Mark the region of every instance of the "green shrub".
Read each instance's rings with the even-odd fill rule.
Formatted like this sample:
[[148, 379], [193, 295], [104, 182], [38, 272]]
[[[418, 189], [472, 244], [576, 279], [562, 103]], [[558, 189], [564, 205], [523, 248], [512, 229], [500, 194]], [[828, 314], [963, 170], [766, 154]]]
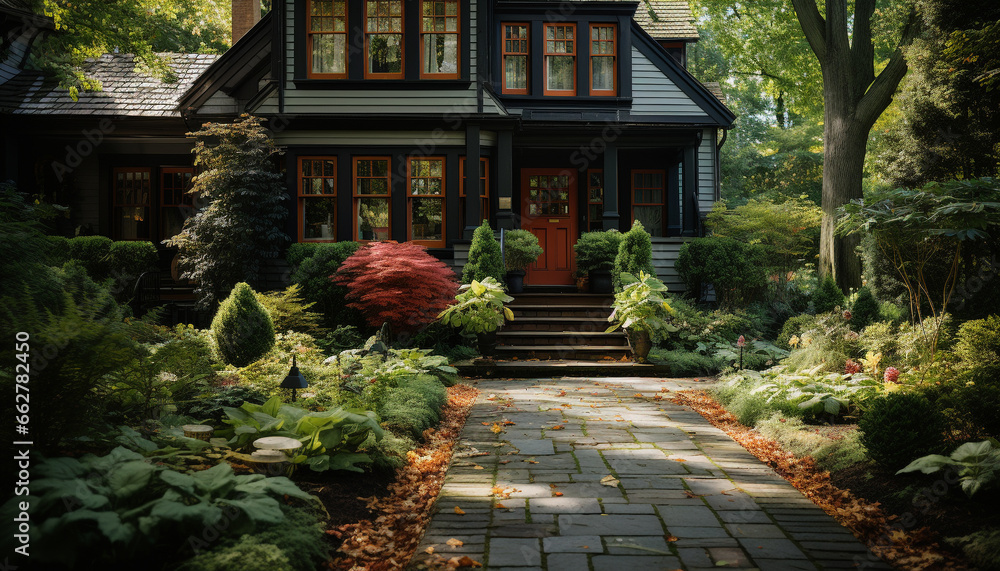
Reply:
[[863, 266], [863, 280], [874, 296], [881, 303], [891, 303], [900, 307], [908, 307], [908, 293], [894, 265], [880, 249], [874, 237], [868, 233], [862, 237], [860, 249]]
[[256, 293], [257, 300], [265, 307], [273, 322], [275, 330], [280, 332], [295, 331], [315, 336], [321, 335], [326, 332], [320, 323], [323, 315], [309, 310], [317, 303], [304, 301], [301, 294], [301, 286], [293, 284], [284, 290], [264, 293]]
[[925, 389], [925, 393], [948, 417], [957, 440], [981, 440], [989, 438], [1000, 438], [1000, 417], [997, 413], [1000, 408], [1000, 379], [996, 378], [996, 373], [985, 369], [973, 369], [963, 371], [953, 379], [946, 379], [936, 382]]
[[745, 244], [734, 239], [725, 237], [709, 237], [692, 240], [681, 247], [675, 267], [687, 285], [687, 291], [696, 296], [703, 284], [714, 284], [717, 299], [723, 308], [743, 307], [762, 296], [767, 287], [766, 256], [764, 248], [758, 245]]
[[69, 258], [78, 261], [86, 270], [89, 276], [96, 281], [102, 281], [110, 277], [110, 263], [109, 256], [113, 242], [110, 238], [102, 236], [82, 236], [69, 239]]
[[504, 245], [503, 256], [507, 271], [515, 270], [523, 271], [541, 256], [543, 251], [536, 236], [528, 230], [517, 229], [504, 232]]
[[229, 296], [222, 302], [212, 322], [211, 327], [217, 353], [223, 362], [238, 367], [244, 367], [264, 356], [275, 345], [275, 332], [273, 323], [267, 311], [257, 300], [251, 287], [245, 283], [238, 283]]
[[842, 438], [836, 440], [832, 440], [813, 431], [799, 419], [785, 417], [781, 415], [773, 415], [772, 417], [757, 423], [756, 428], [765, 437], [777, 441], [783, 448], [799, 457], [812, 456], [821, 468], [834, 472], [866, 462], [868, 458], [857, 431], [852, 431]]
[[844, 308], [846, 305], [846, 298], [844, 294], [838, 286], [834, 278], [828, 276], [822, 279], [817, 290], [813, 293], [813, 302], [815, 313], [827, 313], [833, 311], [836, 307]]
[[859, 421], [861, 441], [874, 461], [887, 470], [896, 471], [918, 458], [931, 453], [938, 453], [943, 449], [946, 420], [942, 412], [926, 398], [919, 394], [895, 392], [872, 400]]
[[641, 271], [655, 277], [656, 272], [652, 262], [652, 250], [651, 237], [644, 229], [640, 221], [636, 220], [629, 231], [622, 235], [617, 254], [614, 261], [612, 276], [615, 292], [623, 290], [622, 273], [628, 273], [634, 276], [639, 276]]
[[815, 326], [816, 320], [815, 316], [806, 314], [790, 317], [784, 324], [776, 341], [779, 346], [786, 348], [791, 349], [789, 342], [792, 337], [801, 337], [802, 334]]
[[623, 236], [616, 228], [604, 231], [584, 232], [574, 246], [576, 254], [576, 266], [579, 271], [585, 273], [596, 270], [612, 271]]
[[158, 253], [154, 244], [150, 242], [138, 241], [121, 241], [112, 243], [108, 255], [108, 265], [110, 276], [120, 285], [132, 285], [143, 274], [156, 268], [158, 260]]
[[770, 399], [768, 394], [761, 392], [752, 392], [766, 382], [758, 373], [743, 375], [738, 374], [725, 382], [716, 385], [712, 392], [721, 404], [743, 424], [753, 428], [757, 423], [778, 413], [784, 418], [802, 418], [806, 413], [795, 404], [780, 398]]
[[493, 230], [485, 219], [482, 225], [475, 230], [468, 255], [468, 261], [463, 269], [462, 278], [462, 283], [469, 284], [473, 281], [482, 281], [487, 277], [493, 277], [499, 283], [504, 283], [505, 272], [499, 243], [496, 239]]
[[219, 424], [225, 416], [224, 408], [235, 408], [246, 402], [257, 404], [262, 404], [267, 401], [267, 395], [261, 391], [254, 388], [237, 385], [229, 385], [218, 388], [215, 392], [201, 395], [196, 399], [183, 403], [178, 403], [178, 413], [191, 417], [201, 421], [210, 420], [214, 424]]
[[357, 349], [363, 346], [365, 339], [361, 334], [356, 326], [344, 325], [337, 327], [328, 333], [323, 337], [317, 340], [317, 345], [323, 350], [325, 354], [332, 355], [337, 354], [348, 349]]
[[716, 357], [686, 350], [674, 350], [668, 351], [661, 349], [655, 348], [650, 352], [648, 360], [656, 364], [668, 366], [670, 375], [682, 377], [708, 375], [712, 375], [720, 371], [725, 365], [724, 361]]
[[360, 326], [364, 324], [364, 320], [357, 310], [348, 307], [346, 302], [347, 288], [333, 283], [331, 279], [346, 259], [356, 252], [360, 246], [356, 241], [324, 244], [292, 244], [286, 255], [286, 259], [293, 269], [290, 279], [291, 283], [301, 286], [302, 297], [307, 302], [316, 303], [315, 309], [323, 316], [323, 326], [332, 330], [342, 325]]
[[959, 327], [955, 351], [961, 359], [964, 366], [971, 368], [983, 368], [1000, 373], [1000, 316], [993, 315], [984, 319], [969, 321]]
[[879, 304], [872, 293], [870, 288], [863, 286], [858, 291], [854, 297], [851, 307], [852, 317], [851, 324], [853, 329], [857, 331], [861, 331], [870, 324], [880, 319], [880, 311]]
[[180, 567], [180, 571], [227, 571], [238, 568], [244, 571], [294, 571], [285, 553], [276, 545], [264, 543], [256, 536], [244, 535], [238, 542], [200, 554], [188, 561]]
[[978, 531], [966, 536], [946, 539], [949, 544], [960, 547], [970, 563], [984, 571], [1000, 569], [1000, 529], [988, 529], [990, 530]]
[[397, 434], [406, 435], [419, 440], [423, 431], [433, 426], [439, 421], [441, 408], [447, 401], [447, 390], [435, 376], [423, 374], [415, 376], [400, 382], [397, 388], [389, 392], [387, 398], [378, 412], [384, 426]]

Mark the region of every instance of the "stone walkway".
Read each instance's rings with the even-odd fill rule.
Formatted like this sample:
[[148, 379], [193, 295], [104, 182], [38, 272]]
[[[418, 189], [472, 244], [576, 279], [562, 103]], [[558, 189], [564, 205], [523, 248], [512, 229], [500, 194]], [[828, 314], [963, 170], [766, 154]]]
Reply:
[[859, 568], [890, 570], [847, 531], [775, 473], [691, 409], [669, 403], [667, 391], [704, 387], [704, 383], [679, 380], [622, 378], [594, 379], [564, 379], [473, 382], [482, 393], [471, 413], [436, 506], [436, 512], [411, 567], [415, 568], [428, 558], [427, 548], [446, 558], [468, 556], [492, 570], [613, 571], [737, 568], [767, 571]]

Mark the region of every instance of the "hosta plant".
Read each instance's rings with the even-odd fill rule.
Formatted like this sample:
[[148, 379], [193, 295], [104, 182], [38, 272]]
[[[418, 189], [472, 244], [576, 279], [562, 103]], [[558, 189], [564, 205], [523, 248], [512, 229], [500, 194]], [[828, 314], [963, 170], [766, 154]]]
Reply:
[[659, 331], [676, 332], [678, 328], [670, 324], [667, 318], [673, 311], [662, 295], [668, 289], [658, 278], [640, 270], [638, 277], [626, 272], [621, 274], [620, 278], [624, 288], [616, 294], [613, 304], [613, 311], [607, 320], [613, 323], [605, 332], [610, 333], [620, 328], [630, 331]]
[[235, 449], [249, 450], [253, 442], [260, 438], [272, 436], [283, 436], [296, 439], [302, 443], [302, 447], [295, 451], [291, 459], [293, 466], [305, 464], [315, 471], [336, 470], [364, 471], [357, 464], [372, 462], [370, 456], [360, 450], [369, 439], [380, 441], [385, 433], [376, 420], [375, 413], [368, 411], [350, 411], [341, 409], [319, 412], [311, 412], [295, 406], [283, 404], [279, 397], [274, 397], [262, 405], [244, 403], [240, 408], [225, 408], [228, 419], [223, 421], [233, 428], [220, 432], [229, 439], [229, 444]]
[[948, 456], [933, 454], [919, 458], [897, 472], [897, 474], [914, 472], [918, 471], [925, 474], [932, 474], [942, 470], [952, 468], [957, 470], [961, 487], [967, 496], [971, 497], [985, 486], [995, 485], [1000, 467], [1000, 442], [992, 438], [986, 441], [965, 443], [959, 447]]
[[487, 277], [481, 281], [474, 281], [461, 287], [454, 303], [439, 314], [438, 318], [445, 324], [471, 334], [489, 333], [498, 330], [506, 321], [514, 319], [513, 312], [504, 305], [514, 299], [506, 294], [498, 281], [491, 277]]

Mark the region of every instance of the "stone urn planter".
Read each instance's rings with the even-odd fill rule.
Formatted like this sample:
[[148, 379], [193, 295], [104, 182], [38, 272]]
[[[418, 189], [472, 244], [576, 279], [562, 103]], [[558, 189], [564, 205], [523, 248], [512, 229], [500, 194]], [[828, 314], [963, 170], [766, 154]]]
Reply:
[[496, 355], [497, 337], [497, 330], [481, 333], [477, 333], [477, 347], [481, 356], [484, 357], [493, 357]]
[[588, 274], [588, 279], [590, 286], [591, 293], [602, 294], [609, 294], [613, 292], [612, 272], [608, 270], [591, 270]]
[[650, 332], [646, 330], [627, 330], [626, 334], [630, 348], [637, 362], [646, 362], [653, 345]]

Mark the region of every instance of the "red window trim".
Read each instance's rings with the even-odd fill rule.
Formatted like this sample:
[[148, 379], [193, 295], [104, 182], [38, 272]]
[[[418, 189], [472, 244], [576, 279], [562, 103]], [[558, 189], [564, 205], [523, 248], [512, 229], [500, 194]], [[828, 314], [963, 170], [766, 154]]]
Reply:
[[[461, 66], [462, 44], [461, 34], [462, 30], [461, 1], [457, 0], [442, 0], [447, 2], [454, 1], [458, 10], [454, 17], [457, 22], [457, 31], [453, 32], [448, 32], [424, 31], [423, 26], [424, 12], [423, 7], [426, 2], [443, 1], [441, 0], [421, 0], [419, 17], [420, 21], [420, 77], [428, 79], [459, 79], [461, 75]], [[456, 36], [457, 42], [457, 50], [456, 69], [455, 73], [428, 73], [424, 71], [424, 61], [425, 51], [423, 37], [426, 34], [451, 34]]]
[[[665, 236], [667, 231], [667, 213], [666, 209], [667, 205], [666, 197], [667, 177], [666, 170], [662, 169], [634, 169], [630, 171], [630, 189], [632, 202], [631, 219], [632, 224], [636, 220], [635, 215], [635, 206], [660, 206], [662, 210], [662, 221], [661, 236]], [[661, 197], [663, 202], [655, 203], [640, 203], [635, 201], [635, 193], [636, 189], [635, 182], [635, 174], [660, 174], [663, 182]]]
[[[304, 235], [304, 203], [305, 199], [314, 198], [332, 198], [336, 199], [338, 188], [337, 182], [338, 162], [336, 156], [302, 156], [298, 158], [297, 167], [297, 229], [298, 227], [297, 241], [301, 243], [328, 243], [337, 242], [336, 238], [327, 240], [323, 239], [306, 239]], [[303, 161], [310, 160], [332, 161], [334, 166], [334, 172], [332, 177], [323, 176], [319, 177], [312, 176], [308, 178], [321, 178], [323, 179], [332, 178], [334, 182], [334, 192], [331, 194], [321, 194], [305, 193], [304, 189], [302, 169]], [[334, 233], [336, 236], [337, 225], [335, 220], [334, 229]]]
[[[588, 33], [588, 47], [590, 55], [589, 69], [590, 79], [590, 95], [595, 96], [616, 96], [618, 92], [618, 43], [617, 25], [613, 23], [599, 23], [590, 25], [590, 33]], [[594, 78], [593, 67], [595, 58], [611, 58], [613, 74], [613, 90], [594, 90]], [[612, 55], [598, 54], [593, 54], [593, 46], [592, 31], [596, 28], [611, 28], [613, 32], [613, 39], [611, 40], [614, 50]]]
[[[543, 75], [543, 95], [550, 96], [576, 96], [578, 89], [577, 67], [578, 59], [579, 36], [576, 23], [547, 23], [543, 25], [542, 43]], [[574, 62], [573, 67], [573, 90], [548, 90], [548, 56], [559, 57], [572, 57]], [[573, 50], [572, 54], [563, 54], [557, 53], [549, 54], [547, 50], [547, 30], [553, 27], [569, 28], [573, 30]]]
[[406, 25], [405, 10], [405, 6], [406, 2], [404, 0], [375, 0], [376, 2], [381, 1], [393, 2], [398, 1], [400, 6], [401, 31], [397, 33], [393, 32], [387, 34], [395, 34], [400, 36], [400, 50], [401, 60], [399, 73], [374, 73], [370, 71], [369, 35], [384, 35], [388, 33], [385, 32], [368, 32], [368, 1], [363, 2], [364, 6], [364, 13], [363, 26], [365, 62], [364, 63], [364, 75], [365, 79], [404, 79], [406, 67], [406, 52], [405, 29]]
[[[353, 240], [362, 243], [367, 243], [374, 240], [364, 240], [359, 238], [358, 215], [359, 198], [385, 198], [388, 205], [388, 211], [387, 224], [388, 232], [391, 238], [392, 226], [392, 210], [391, 195], [392, 173], [392, 162], [390, 156], [359, 156], [353, 157], [352, 172], [352, 208], [353, 218], [352, 222]], [[383, 160], [387, 162], [387, 173], [384, 178], [386, 179], [388, 192], [384, 194], [359, 194], [357, 191], [359, 178], [357, 174], [357, 170], [358, 162], [364, 160]], [[383, 177], [362, 177], [368, 179], [381, 178]]]
[[[307, 68], [307, 77], [315, 79], [345, 79], [348, 77], [349, 61], [349, 49], [345, 49], [345, 53], [343, 55], [345, 72], [340, 74], [332, 73], [317, 73], [313, 72], [313, 35], [343, 35], [345, 38], [345, 48], [348, 48], [350, 42], [349, 39], [350, 23], [349, 14], [347, 8], [348, 0], [333, 0], [334, 4], [339, 1], [343, 2], [345, 6], [345, 32], [312, 32], [312, 4], [318, 0], [309, 0], [306, 9], [307, 16], [306, 29], [306, 46]], [[332, 17], [336, 20], [336, 15]]]
[[[447, 174], [444, 156], [435, 157], [407, 157], [407, 180], [406, 184], [407, 198], [407, 238], [411, 242], [429, 247], [444, 247], [446, 243], [446, 205], [447, 199], [446, 184]], [[442, 236], [440, 240], [413, 240], [412, 203], [414, 198], [427, 198], [441, 201], [442, 231]], [[441, 195], [424, 194], [416, 195], [411, 193], [412, 177], [412, 161], [439, 161], [441, 165]], [[438, 178], [436, 177], [419, 177], [423, 178]]]
[[[505, 94], [518, 94], [525, 95], [530, 92], [530, 84], [531, 62], [530, 24], [526, 22], [505, 22], [501, 24], [501, 38], [502, 46], [501, 69], [502, 75], [501, 92]], [[524, 89], [508, 89], [506, 79], [506, 67], [505, 62], [507, 56], [524, 56], [526, 63], [526, 80]], [[523, 52], [508, 52], [506, 49], [506, 31], [508, 27], [524, 27], [525, 35], [523, 39], [527, 42], [527, 50]]]

